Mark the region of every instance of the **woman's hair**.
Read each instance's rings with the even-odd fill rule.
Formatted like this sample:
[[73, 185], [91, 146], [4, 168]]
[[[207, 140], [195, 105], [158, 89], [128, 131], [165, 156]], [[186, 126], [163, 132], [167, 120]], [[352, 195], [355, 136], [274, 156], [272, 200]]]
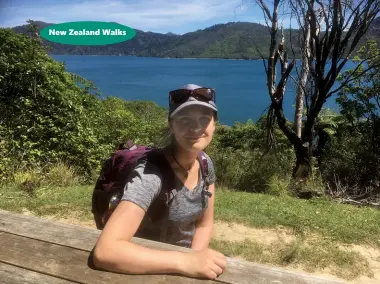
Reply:
[[168, 125], [162, 130], [155, 144], [160, 148], [164, 148], [174, 146], [175, 142], [175, 137], [171, 129], [170, 125]]

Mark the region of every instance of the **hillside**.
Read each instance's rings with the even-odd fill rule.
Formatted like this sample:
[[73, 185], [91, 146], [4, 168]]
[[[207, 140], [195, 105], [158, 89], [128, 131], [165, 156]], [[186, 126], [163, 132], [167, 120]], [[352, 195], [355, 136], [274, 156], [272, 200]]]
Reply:
[[[210, 27], [181, 35], [170, 33], [163, 34], [136, 30], [136, 36], [131, 40], [124, 42], [111, 45], [101, 46], [75, 46], [59, 44], [45, 41], [45, 44], [51, 47], [51, 54], [90, 55], [123, 55], [149, 57], [193, 58], [257, 59], [259, 56], [257, 49], [265, 56], [267, 55], [270, 37], [267, 27], [261, 24], [242, 22], [233, 22], [231, 23], [214, 25]], [[380, 18], [376, 18], [368, 33], [368, 37], [380, 39]], [[297, 46], [297, 32], [295, 29], [292, 33], [293, 42], [295, 46], [294, 50], [296, 57], [299, 57], [299, 49]], [[19, 33], [26, 33], [26, 25], [19, 26], [12, 28]], [[41, 29], [52, 24], [50, 23], [36, 22]], [[285, 30], [286, 38], [289, 38], [290, 30]], [[291, 51], [289, 57], [294, 57]]]
[[[131, 40], [121, 43], [104, 46], [73, 46], [47, 42], [44, 43], [52, 47], [52, 54], [68, 54], [115, 55], [124, 55], [154, 57], [164, 57], [181, 58], [185, 57], [238, 58], [257, 58], [258, 54], [255, 48], [255, 43], [259, 46], [260, 51], [264, 53], [269, 42], [269, 35], [265, 26], [258, 24], [237, 22], [239, 23], [219, 24], [205, 29], [187, 33], [183, 35], [178, 35], [171, 33], [163, 34], [136, 30], [136, 36]], [[26, 33], [26, 26], [19, 26], [14, 28], [15, 32]], [[37, 23], [41, 29], [52, 24], [41, 22]]]

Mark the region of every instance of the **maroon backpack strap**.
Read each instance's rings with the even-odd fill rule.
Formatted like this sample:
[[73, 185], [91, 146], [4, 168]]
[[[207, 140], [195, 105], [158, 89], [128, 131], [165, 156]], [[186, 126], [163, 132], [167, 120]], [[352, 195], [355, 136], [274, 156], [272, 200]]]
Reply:
[[159, 195], [149, 208], [147, 214], [153, 222], [162, 218], [167, 212], [168, 207], [170, 203], [173, 199], [177, 192], [175, 185], [175, 175], [169, 163], [166, 158], [162, 149], [157, 148], [150, 151], [147, 156], [147, 160], [157, 166], [160, 170], [162, 177], [162, 183], [161, 190]]
[[203, 151], [199, 153], [198, 158], [200, 165], [201, 171], [203, 178], [205, 181], [203, 189], [203, 193], [210, 197], [212, 196], [212, 193], [208, 191], [208, 188], [210, 184], [210, 180], [208, 164], [207, 158], [204, 152]]
[[204, 152], [203, 151], [198, 154], [198, 161], [199, 159], [202, 175], [206, 181], [208, 186], [209, 184], [209, 175], [208, 164], [206, 156]]

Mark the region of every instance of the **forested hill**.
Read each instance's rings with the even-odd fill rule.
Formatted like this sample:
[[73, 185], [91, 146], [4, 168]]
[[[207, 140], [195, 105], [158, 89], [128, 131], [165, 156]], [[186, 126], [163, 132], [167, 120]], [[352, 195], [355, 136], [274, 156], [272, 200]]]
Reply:
[[[267, 27], [261, 24], [242, 22], [235, 22], [231, 23], [214, 25], [210, 27], [181, 35], [170, 33], [163, 34], [136, 30], [137, 34], [133, 39], [125, 42], [111, 45], [101, 46], [75, 46], [44, 42], [51, 47], [51, 54], [86, 55], [123, 55], [153, 57], [188, 58], [217, 58], [254, 59], [259, 58], [259, 54], [258, 49], [265, 57], [268, 52], [268, 48], [270, 41], [270, 36]], [[368, 34], [371, 37], [380, 38], [380, 18], [376, 18]], [[292, 35], [296, 57], [299, 57], [299, 52], [297, 36], [298, 31], [293, 30]], [[22, 33], [26, 33], [26, 25], [12, 28], [17, 32]], [[41, 29], [52, 24], [50, 23], [36, 22]], [[285, 34], [289, 39], [290, 31], [286, 29]], [[294, 57], [291, 52], [290, 57]]]

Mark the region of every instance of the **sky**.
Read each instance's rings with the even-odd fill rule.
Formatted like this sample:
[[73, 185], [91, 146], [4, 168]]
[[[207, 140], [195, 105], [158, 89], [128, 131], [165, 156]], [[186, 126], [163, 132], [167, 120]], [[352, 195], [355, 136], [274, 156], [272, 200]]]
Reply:
[[[58, 23], [80, 21], [98, 21], [115, 22], [139, 30], [163, 33], [171, 32], [178, 34], [182, 34], [206, 28], [215, 24], [231, 22], [251, 22], [265, 24], [263, 13], [253, 0], [102, 0], [59, 0], [0, 0], [0, 27], [12, 27], [22, 25], [29, 19], [51, 23]], [[284, 26], [289, 26], [289, 20], [284, 20]]]

